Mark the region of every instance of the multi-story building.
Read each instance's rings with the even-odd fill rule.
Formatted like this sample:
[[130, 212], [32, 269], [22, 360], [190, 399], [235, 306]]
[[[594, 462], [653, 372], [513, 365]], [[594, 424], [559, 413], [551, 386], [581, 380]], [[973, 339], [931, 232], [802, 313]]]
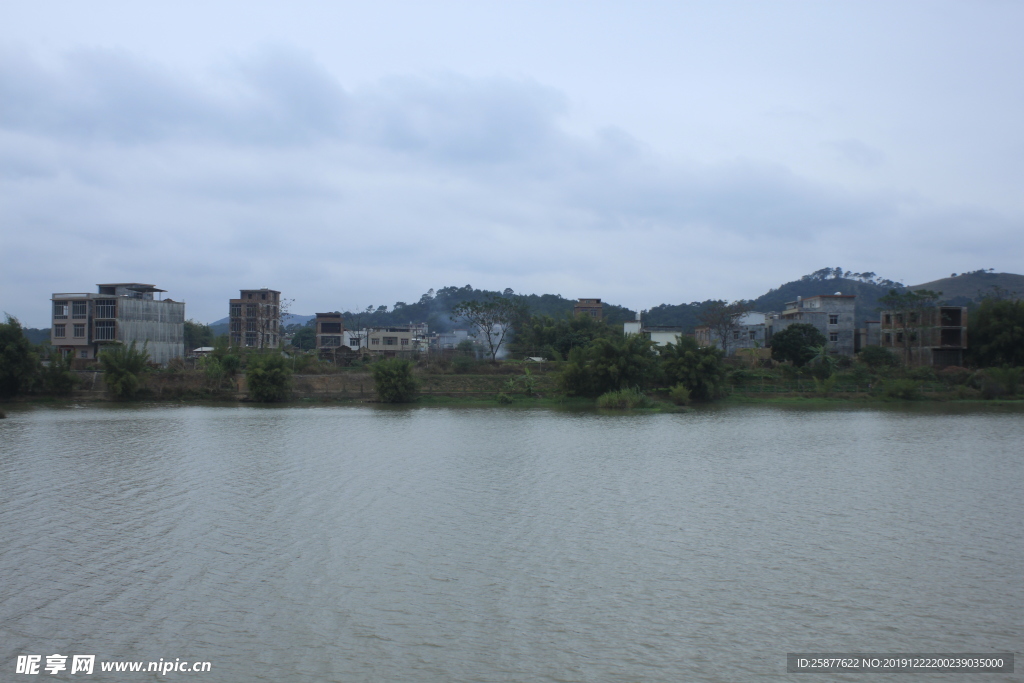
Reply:
[[133, 283], [97, 284], [97, 293], [53, 293], [52, 298], [51, 346], [65, 354], [72, 353], [76, 359], [95, 359], [105, 345], [117, 342], [145, 347], [152, 362], [162, 364], [184, 355], [184, 337], [185, 303], [167, 299], [155, 299], [153, 294], [165, 292], [151, 284]]
[[412, 324], [404, 326], [399, 326], [368, 328], [366, 331], [363, 351], [393, 357], [427, 350], [427, 329], [426, 324]]
[[655, 346], [663, 346], [669, 344], [676, 344], [686, 334], [682, 327], [664, 326], [644, 326], [641, 321], [641, 314], [637, 313], [635, 320], [623, 323], [623, 336], [639, 335], [653, 342]]
[[953, 365], [962, 365], [967, 344], [967, 311], [966, 307], [946, 306], [936, 306], [925, 310], [883, 311], [881, 315], [879, 344], [894, 351], [909, 364], [942, 367]]
[[603, 314], [603, 305], [600, 298], [580, 298], [576, 303], [573, 310], [574, 316], [583, 315], [587, 315], [598, 320], [602, 320]]
[[787, 302], [785, 310], [779, 314], [771, 314], [766, 321], [768, 342], [775, 335], [795, 323], [810, 324], [819, 330], [825, 337], [832, 353], [852, 357], [855, 351], [856, 341], [855, 302], [856, 296], [838, 293], [831, 295], [818, 295], [806, 298], [798, 297], [796, 301]]
[[240, 290], [240, 298], [229, 300], [229, 339], [232, 346], [241, 346], [255, 348], [277, 348], [281, 340], [281, 299], [279, 290], [262, 289]]
[[343, 320], [339, 311], [330, 313], [316, 313], [315, 326], [316, 347], [320, 353], [334, 353], [341, 347], [345, 345]]

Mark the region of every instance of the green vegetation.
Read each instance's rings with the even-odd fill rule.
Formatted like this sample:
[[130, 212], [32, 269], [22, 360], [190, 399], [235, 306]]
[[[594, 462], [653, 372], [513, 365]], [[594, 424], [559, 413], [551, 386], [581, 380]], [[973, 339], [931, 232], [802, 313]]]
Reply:
[[678, 406], [684, 406], [689, 405], [691, 398], [691, 392], [684, 384], [680, 383], [672, 387], [669, 393], [669, 396], [673, 403]]
[[215, 335], [211, 327], [193, 320], [186, 320], [184, 324], [184, 341], [186, 353], [201, 347], [213, 347]]
[[712, 401], [724, 395], [726, 390], [726, 372], [722, 360], [722, 352], [714, 347], [700, 347], [692, 337], [681, 337], [677, 344], [669, 344], [661, 350], [661, 359], [664, 375], [669, 385], [682, 385], [689, 393], [687, 397], [697, 401]]
[[772, 359], [781, 362], [789, 361], [798, 367], [805, 365], [816, 356], [814, 348], [827, 345], [828, 341], [822, 333], [812, 325], [804, 323], [796, 323], [777, 333], [771, 339]]
[[18, 319], [7, 315], [6, 322], [0, 325], [0, 398], [11, 398], [16, 395], [30, 392], [38, 382], [40, 368], [38, 355], [24, 334]]
[[598, 338], [615, 339], [622, 336], [621, 329], [616, 329], [606, 322], [598, 321], [589, 316], [576, 316], [556, 318], [546, 315], [540, 316], [534, 315], [525, 320], [516, 331], [516, 335], [510, 345], [511, 352], [515, 358], [540, 357], [549, 360], [565, 360], [573, 348], [585, 348]]
[[104, 372], [104, 379], [108, 392], [115, 398], [119, 400], [126, 400], [135, 398], [141, 387], [142, 375], [149, 370], [149, 357], [146, 345], [139, 349], [133, 341], [129, 346], [120, 343], [112, 345], [99, 354], [99, 360]]
[[877, 370], [885, 368], [893, 368], [900, 364], [900, 358], [886, 348], [879, 346], [868, 346], [857, 354], [857, 360], [873, 370]]
[[414, 400], [417, 389], [417, 385], [412, 372], [413, 365], [411, 361], [396, 358], [381, 360], [370, 367], [376, 387], [377, 398], [381, 401], [387, 403], [406, 403]]
[[970, 321], [969, 338], [969, 359], [978, 366], [987, 367], [1007, 365], [1024, 366], [1024, 300], [998, 300], [990, 298], [983, 301]]
[[50, 358], [48, 366], [42, 369], [42, 387], [46, 393], [56, 396], [65, 396], [71, 394], [80, 382], [80, 377], [72, 370], [73, 354], [63, 355], [59, 353], [53, 353]]
[[570, 352], [568, 362], [561, 376], [561, 385], [564, 392], [571, 396], [595, 396], [629, 387], [645, 388], [659, 372], [658, 359], [651, 342], [637, 335], [613, 339], [597, 338], [585, 348], [576, 347]]
[[291, 386], [291, 370], [286, 359], [279, 353], [256, 354], [249, 358], [246, 370], [246, 376], [249, 396], [258, 402], [277, 402], [286, 400], [290, 394]]
[[598, 397], [597, 402], [597, 407], [604, 409], [629, 410], [647, 408], [653, 407], [653, 402], [641, 391], [635, 387], [605, 393]]

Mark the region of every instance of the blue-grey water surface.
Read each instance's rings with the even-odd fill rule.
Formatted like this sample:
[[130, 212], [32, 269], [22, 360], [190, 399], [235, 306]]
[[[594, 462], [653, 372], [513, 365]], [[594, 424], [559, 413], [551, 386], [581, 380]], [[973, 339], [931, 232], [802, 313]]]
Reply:
[[[730, 407], [675, 414], [617, 415], [546, 410], [347, 407], [16, 407], [0, 427], [0, 680], [13, 680], [19, 654], [95, 654], [99, 660], [208, 660], [212, 673], [41, 675], [35, 680], [384, 681], [729, 681], [786, 679], [786, 652], [1019, 652], [1024, 628], [1024, 414], [1020, 410]], [[914, 680], [963, 680], [958, 675], [917, 675]], [[863, 680], [861, 676], [810, 676], [817, 680]], [[983, 680], [1021, 680], [1019, 675], [986, 675]], [[907, 680], [901, 676], [874, 675], [871, 680]]]

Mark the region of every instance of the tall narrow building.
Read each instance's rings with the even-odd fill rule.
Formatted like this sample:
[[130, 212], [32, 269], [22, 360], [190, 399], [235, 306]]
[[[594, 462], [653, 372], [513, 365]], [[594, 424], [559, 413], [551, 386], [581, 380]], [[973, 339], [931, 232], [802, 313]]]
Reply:
[[231, 346], [255, 348], [276, 348], [280, 345], [281, 335], [281, 299], [279, 290], [257, 289], [240, 290], [240, 298], [229, 300], [229, 337]]

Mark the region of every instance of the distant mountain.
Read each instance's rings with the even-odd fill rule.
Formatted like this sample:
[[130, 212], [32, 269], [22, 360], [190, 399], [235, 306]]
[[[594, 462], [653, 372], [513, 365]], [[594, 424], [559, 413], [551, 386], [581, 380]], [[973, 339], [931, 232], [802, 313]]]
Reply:
[[942, 299], [953, 305], [964, 305], [998, 293], [1004, 296], [1010, 296], [1017, 299], [1024, 298], [1024, 275], [1005, 273], [998, 273], [982, 270], [952, 276], [910, 287], [911, 290], [924, 289], [942, 292]]

